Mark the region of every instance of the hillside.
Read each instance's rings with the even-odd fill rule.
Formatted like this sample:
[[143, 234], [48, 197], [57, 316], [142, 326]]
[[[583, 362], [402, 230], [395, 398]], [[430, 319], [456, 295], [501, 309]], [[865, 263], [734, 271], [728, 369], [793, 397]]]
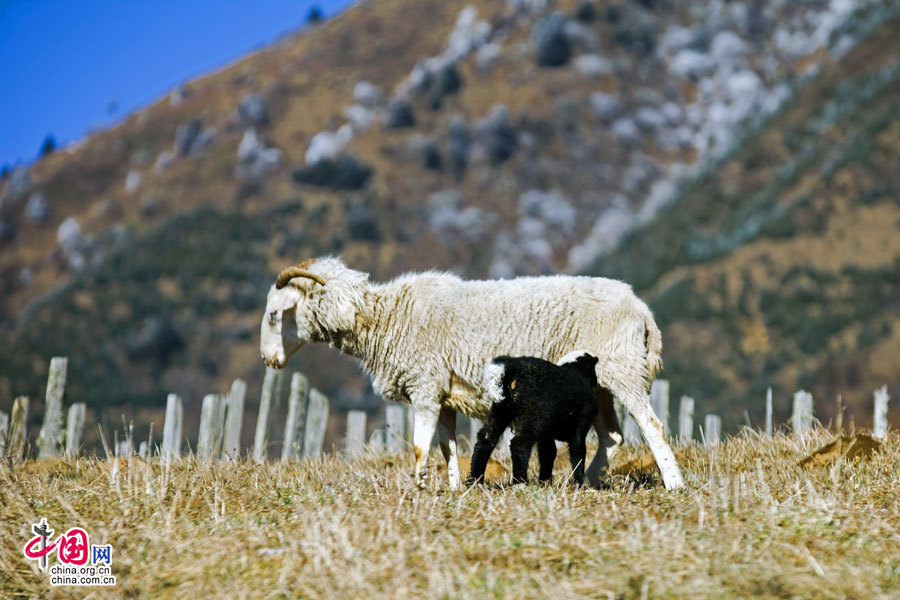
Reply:
[[776, 390], [777, 408], [785, 419], [789, 413], [789, 394], [796, 389], [808, 389], [818, 398], [819, 417], [823, 422], [834, 418], [833, 399], [840, 393], [861, 420], [871, 403], [872, 387], [881, 382], [896, 390], [900, 383], [897, 357], [900, 352], [900, 71], [900, 23], [883, 28], [800, 91], [790, 103], [711, 170], [688, 183], [666, 211], [593, 266], [592, 272], [629, 279], [648, 299], [665, 334], [666, 374], [674, 388], [702, 399], [704, 406], [728, 414], [734, 424], [747, 408], [755, 422], [761, 421], [766, 387], [771, 384]]
[[[0, 209], [0, 408], [7, 409], [15, 393], [41, 397], [49, 355], [70, 356], [69, 399], [87, 400], [92, 418], [116, 427], [123, 413], [141, 423], [160, 422], [164, 393], [175, 390], [187, 399], [189, 432], [203, 395], [244, 376], [256, 391], [263, 373], [256, 332], [267, 288], [280, 267], [310, 256], [334, 252], [380, 280], [411, 269], [450, 269], [470, 277], [590, 270], [628, 280], [649, 299], [663, 326], [667, 369], [676, 393], [691, 392], [707, 410], [737, 399], [757, 399], [765, 384], [776, 383], [781, 397], [800, 384], [826, 396], [839, 391], [861, 408], [875, 384], [897, 385], [897, 246], [890, 234], [896, 220], [896, 7], [887, 1], [730, 3], [492, 1], [469, 7], [463, 2], [370, 0], [319, 26], [299, 31], [227, 68], [191, 82], [111, 129], [4, 176]], [[292, 362], [342, 407], [380, 405], [354, 364], [321, 347], [302, 351]], [[620, 250], [614, 250], [629, 231], [638, 231]], [[590, 268], [598, 252], [614, 251]]]

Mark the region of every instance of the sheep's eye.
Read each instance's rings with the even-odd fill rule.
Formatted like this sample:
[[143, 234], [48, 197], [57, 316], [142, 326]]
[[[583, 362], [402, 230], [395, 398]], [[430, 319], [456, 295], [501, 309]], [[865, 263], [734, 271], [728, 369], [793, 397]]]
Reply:
[[270, 324], [274, 325], [276, 323], [277, 311], [271, 311], [268, 315], [268, 319], [270, 323]]

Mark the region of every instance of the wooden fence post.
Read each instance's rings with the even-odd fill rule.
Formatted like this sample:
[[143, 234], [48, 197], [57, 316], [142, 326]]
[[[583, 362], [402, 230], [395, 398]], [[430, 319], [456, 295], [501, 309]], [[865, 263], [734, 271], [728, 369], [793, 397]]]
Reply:
[[661, 421], [666, 435], [670, 435], [669, 420], [669, 381], [661, 379], [655, 379], [651, 386], [651, 406], [655, 414]]
[[404, 449], [404, 430], [403, 432], [405, 418], [403, 406], [398, 404], [388, 404], [385, 409], [385, 440], [386, 452], [389, 454], [400, 454]]
[[7, 440], [7, 452], [12, 461], [17, 462], [22, 459], [26, 443], [27, 435], [27, 420], [29, 404], [29, 397], [25, 396], [20, 396], [15, 398], [11, 414], [9, 430]]
[[813, 399], [811, 393], [800, 390], [794, 393], [793, 402], [792, 428], [795, 434], [803, 434], [810, 430], [812, 426], [813, 414]]
[[771, 437], [773, 433], [773, 403], [772, 388], [768, 386], [766, 396], [765, 428], [765, 436]]
[[887, 417], [890, 398], [885, 384], [881, 388], [874, 391], [874, 408], [873, 431], [873, 437], [882, 440], [886, 438], [888, 426], [888, 422]]
[[67, 357], [53, 357], [50, 362], [44, 409], [44, 421], [37, 442], [39, 450], [39, 458], [43, 459], [61, 455], [62, 445], [61, 429], [62, 425], [62, 406], [65, 389], [67, 372]]
[[66, 457], [70, 460], [75, 459], [79, 453], [85, 424], [86, 406], [82, 401], [69, 406], [67, 417], [66, 450]]
[[233, 382], [226, 400], [226, 415], [223, 445], [223, 455], [232, 460], [240, 460], [241, 453], [240, 442], [245, 399], [247, 386], [244, 380], [237, 378]]
[[412, 448], [415, 425], [415, 410], [410, 402], [407, 408], [406, 417], [406, 422], [405, 439], [408, 445]]
[[375, 428], [369, 438], [368, 447], [369, 452], [374, 455], [383, 455], [385, 452], [385, 431], [380, 428]]
[[715, 446], [720, 443], [721, 435], [721, 418], [717, 415], [711, 414], [707, 414], [705, 418], [704, 437], [704, 442], [706, 446]]
[[365, 412], [360, 410], [350, 410], [347, 414], [347, 420], [345, 450], [345, 456], [350, 457], [355, 457], [364, 453], [366, 444], [365, 437], [366, 420], [367, 416]]
[[164, 463], [180, 458], [180, 453], [183, 417], [183, 404], [181, 398], [175, 394], [168, 394], [167, 398], [166, 413], [164, 426], [162, 452]]
[[284, 438], [282, 448], [282, 460], [299, 460], [303, 449], [305, 422], [306, 421], [309, 389], [308, 379], [301, 373], [297, 372], [292, 374], [289, 396], [288, 414], [284, 432]]
[[692, 438], [693, 432], [693, 424], [694, 408], [695, 402], [693, 398], [686, 396], [681, 396], [679, 406], [679, 439], [681, 444], [688, 444]]
[[304, 458], [316, 458], [321, 456], [327, 427], [329, 412], [329, 405], [327, 397], [313, 387], [309, 393], [309, 403], [305, 430], [303, 452]]
[[626, 412], [624, 420], [623, 434], [625, 443], [631, 445], [638, 445], [641, 443], [642, 439], [639, 429], [634, 419], [631, 414]]
[[208, 462], [218, 460], [222, 444], [225, 412], [225, 397], [220, 394], [208, 394], [203, 398], [197, 447], [197, 454], [199, 461]]
[[262, 463], [267, 459], [269, 437], [277, 406], [283, 371], [266, 367], [261, 394], [253, 447], [253, 460], [257, 463]]

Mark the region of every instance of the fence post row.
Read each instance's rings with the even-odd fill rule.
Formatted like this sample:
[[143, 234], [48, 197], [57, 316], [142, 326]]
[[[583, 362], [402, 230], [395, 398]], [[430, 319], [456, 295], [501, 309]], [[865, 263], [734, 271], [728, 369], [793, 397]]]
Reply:
[[887, 420], [888, 406], [890, 399], [885, 384], [881, 388], [874, 391], [874, 411], [873, 434], [874, 438], [884, 440], [887, 434], [888, 421]]
[[62, 415], [62, 406], [65, 389], [68, 362], [66, 357], [53, 357], [50, 362], [44, 409], [44, 421], [37, 442], [39, 450], [38, 456], [42, 459], [56, 457], [61, 454], [62, 441], [61, 437]]
[[813, 418], [813, 399], [811, 393], [803, 390], [800, 390], [794, 393], [793, 402], [792, 428], [795, 434], [799, 435], [805, 433], [811, 429]]
[[[288, 461], [321, 456], [329, 418], [329, 401], [320, 391], [310, 388], [308, 379], [300, 372], [292, 374], [281, 459]], [[73, 403], [67, 410], [65, 436], [61, 431], [68, 362], [66, 357], [53, 357], [50, 362], [43, 423], [37, 441], [39, 459], [61, 456], [65, 440], [65, 457], [72, 460], [79, 455], [85, 427], [86, 407], [84, 402]], [[213, 461], [223, 457], [238, 461], [241, 455], [240, 442], [247, 385], [242, 379], [235, 379], [227, 396], [209, 393], [203, 400], [197, 450], [199, 461]], [[413, 438], [415, 413], [412, 407], [391, 403], [385, 407], [385, 427], [373, 430], [368, 445], [368, 452], [396, 454], [403, 452]], [[284, 372], [267, 367], [263, 383], [252, 456], [257, 463], [264, 462], [279, 402]], [[0, 410], [0, 459], [21, 460], [27, 440], [28, 396], [20, 396], [14, 399], [11, 415]], [[165, 463], [180, 456], [183, 418], [183, 401], [175, 394], [168, 394], [161, 453]], [[366, 412], [352, 409], [347, 413], [345, 455], [352, 458], [366, 452]], [[813, 397], [808, 391], [800, 390], [793, 394], [791, 426], [796, 435], [810, 431], [814, 419]], [[873, 438], [885, 439], [888, 427], [887, 415], [890, 398], [886, 385], [874, 391]], [[661, 379], [653, 382], [650, 399], [653, 410], [669, 435], [669, 382]], [[692, 440], [695, 399], [685, 395], [680, 398], [678, 416], [678, 441], [683, 444]], [[707, 413], [702, 433], [705, 446], [714, 446], [720, 443], [722, 431], [721, 417]], [[622, 416], [625, 443], [638, 444], [643, 439], [634, 419], [627, 413]], [[113, 446], [116, 456], [130, 456], [135, 453], [131, 427], [122, 441], [117, 436]], [[764, 431], [767, 436], [773, 435], [773, 392], [770, 386], [766, 392]], [[479, 419], [469, 418], [469, 431], [473, 445], [483, 424]], [[512, 433], [506, 430], [497, 448], [499, 454], [508, 454]], [[150, 442], [141, 442], [138, 454], [146, 459], [151, 453]], [[836, 426], [841, 429], [843, 405], [838, 395]]]
[[183, 415], [183, 404], [181, 398], [175, 394], [168, 394], [167, 399], [166, 411], [163, 435], [162, 453], [164, 461], [167, 462], [177, 459], [180, 455]]
[[66, 436], [66, 457], [71, 460], [77, 457], [79, 453], [85, 425], [86, 407], [84, 402], [73, 403], [68, 409]]
[[694, 408], [695, 402], [693, 398], [686, 396], [682, 396], [679, 405], [679, 440], [681, 444], [686, 444], [692, 439], [693, 431], [693, 426]]
[[281, 456], [282, 460], [298, 460], [302, 454], [309, 390], [309, 384], [307, 378], [299, 372], [292, 374], [289, 398], [288, 414], [284, 432], [284, 437]]
[[225, 409], [225, 397], [220, 394], [209, 394], [204, 397], [202, 404], [198, 441], [198, 459], [205, 462], [213, 461], [217, 459], [220, 453], [223, 436]]
[[345, 447], [345, 456], [350, 457], [355, 457], [365, 453], [365, 437], [366, 421], [367, 417], [365, 412], [360, 410], [350, 410], [347, 414], [347, 421]]
[[225, 457], [234, 460], [239, 460], [241, 455], [240, 440], [247, 384], [242, 379], [238, 378], [233, 381], [231, 389], [226, 400], [226, 416], [223, 443], [223, 453]]
[[398, 404], [388, 404], [385, 409], [385, 440], [386, 452], [389, 454], [399, 454], [405, 449], [404, 434], [404, 428], [406, 417], [403, 406]]
[[326, 432], [329, 413], [329, 405], [327, 397], [314, 388], [309, 391], [309, 402], [304, 439], [303, 454], [304, 458], [316, 458], [321, 456]]
[[254, 439], [253, 460], [259, 464], [266, 460], [272, 419], [274, 419], [275, 407], [273, 403], [277, 406], [277, 391], [281, 386], [277, 384], [283, 376], [283, 371], [266, 367], [261, 394]]
[[711, 414], [707, 414], [705, 418], [705, 425], [703, 433], [704, 439], [705, 446], [715, 446], [719, 444], [721, 437], [721, 418], [717, 415]]

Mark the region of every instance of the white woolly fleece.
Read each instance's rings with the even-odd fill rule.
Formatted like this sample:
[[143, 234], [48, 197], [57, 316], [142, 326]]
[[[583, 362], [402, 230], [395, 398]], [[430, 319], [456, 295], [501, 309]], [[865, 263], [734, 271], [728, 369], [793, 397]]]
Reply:
[[503, 395], [502, 383], [505, 372], [505, 366], [492, 360], [485, 365], [483, 373], [483, 385], [485, 396], [492, 404], [502, 401]]

